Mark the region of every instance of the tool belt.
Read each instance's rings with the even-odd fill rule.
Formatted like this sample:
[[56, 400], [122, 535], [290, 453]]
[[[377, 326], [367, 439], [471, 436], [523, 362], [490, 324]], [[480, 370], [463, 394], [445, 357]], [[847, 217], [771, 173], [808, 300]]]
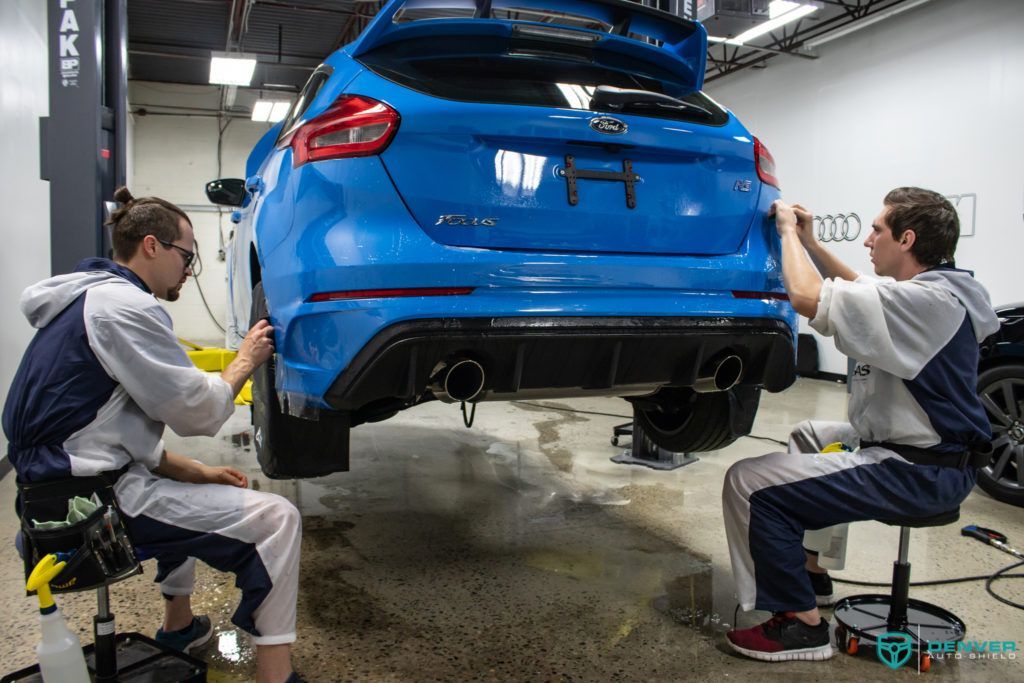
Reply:
[[[19, 513], [21, 525], [22, 551], [26, 577], [44, 556], [51, 553], [68, 553], [67, 566], [50, 582], [53, 593], [81, 591], [105, 586], [141, 572], [141, 567], [129, 538], [112, 488], [122, 470], [91, 477], [75, 477], [37, 483], [19, 483]], [[95, 494], [100, 504], [86, 518], [69, 525], [48, 529], [36, 528], [35, 522], [60, 521], [68, 516], [68, 501], [75, 497], [90, 498]]]
[[992, 456], [992, 448], [990, 443], [986, 443], [957, 452], [942, 453], [931, 450], [903, 444], [884, 442], [863, 441], [859, 444], [861, 449], [875, 447], [883, 448], [895, 452], [909, 462], [920, 465], [928, 465], [964, 469], [968, 467], [977, 468], [988, 465]]

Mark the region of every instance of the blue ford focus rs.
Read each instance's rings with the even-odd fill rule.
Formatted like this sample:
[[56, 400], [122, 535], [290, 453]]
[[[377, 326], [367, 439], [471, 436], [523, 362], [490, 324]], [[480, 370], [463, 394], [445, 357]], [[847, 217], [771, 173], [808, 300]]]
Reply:
[[313, 74], [285, 119], [262, 138], [249, 156], [246, 181], [223, 179], [208, 184], [211, 201], [239, 206], [231, 249], [229, 343], [237, 344], [253, 320], [268, 316], [276, 329], [277, 356], [254, 379], [254, 420], [257, 455], [268, 477], [313, 476], [347, 468], [349, 429], [434, 399], [458, 403], [544, 397], [619, 396], [631, 402], [638, 422], [655, 444], [672, 451], [717, 450], [749, 432], [762, 388], [780, 392], [794, 381], [796, 319], [782, 288], [778, 239], [766, 211], [779, 194], [771, 154], [734, 116], [701, 92], [708, 39], [702, 25], [623, 0], [391, 0], [356, 40], [330, 56]]

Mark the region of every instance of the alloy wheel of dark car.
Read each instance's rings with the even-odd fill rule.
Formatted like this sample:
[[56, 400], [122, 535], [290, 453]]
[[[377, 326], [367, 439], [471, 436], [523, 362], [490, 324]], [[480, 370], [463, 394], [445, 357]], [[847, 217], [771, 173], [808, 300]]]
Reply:
[[990, 463], [978, 471], [978, 485], [996, 500], [1024, 507], [1024, 365], [1011, 364], [990, 368], [979, 375], [978, 392], [988, 415], [993, 435], [993, 455]]

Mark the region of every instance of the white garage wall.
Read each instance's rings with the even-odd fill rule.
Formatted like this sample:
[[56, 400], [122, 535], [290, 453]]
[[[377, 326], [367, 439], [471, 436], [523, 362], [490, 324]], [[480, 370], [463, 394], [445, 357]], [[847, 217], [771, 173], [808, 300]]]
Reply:
[[[189, 206], [213, 209], [204, 193], [205, 184], [217, 177], [218, 118], [208, 115], [136, 115], [131, 116], [133, 139], [131, 147], [129, 188], [135, 196], [159, 196], [183, 207], [192, 220], [203, 261], [199, 283], [214, 317], [224, 327], [226, 314], [226, 263], [218, 260], [218, 229], [227, 241], [233, 226], [229, 219], [231, 213], [225, 209], [219, 219], [217, 212], [190, 210]], [[216, 110], [220, 100], [220, 87], [189, 86], [141, 82], [131, 82], [128, 90], [133, 111], [145, 106], [162, 105]], [[224, 335], [215, 325], [203, 304], [195, 281], [190, 278], [177, 302], [165, 304], [172, 316], [177, 334], [183, 338], [204, 343], [224, 345]], [[245, 161], [250, 150], [271, 125], [244, 119], [232, 119], [223, 136], [221, 177], [244, 177]]]
[[[0, 204], [3, 208], [4, 220], [0, 222], [0, 240], [5, 245], [0, 273], [0, 368], [0, 401], [4, 400], [23, 352], [34, 332], [19, 310], [18, 301], [21, 291], [28, 285], [50, 275], [49, 184], [39, 179], [39, 153], [38, 118], [48, 113], [47, 66], [46, 3], [35, 0], [3, 0], [0, 4], [0, 144]], [[7, 439], [0, 433], [0, 456], [6, 455]]]
[[[768, 146], [776, 160], [785, 199], [803, 203], [818, 214], [856, 212], [864, 220], [864, 237], [886, 191], [900, 185], [918, 185], [947, 194], [977, 193], [975, 236], [960, 238], [956, 264], [972, 270], [989, 289], [995, 304], [1024, 300], [1024, 288], [1019, 273], [1024, 246], [1024, 123], [1024, 3], [1019, 0], [936, 0], [819, 47], [817, 61], [781, 56], [773, 58], [766, 69], [749, 69], [709, 84], [706, 92], [730, 109]], [[857, 269], [872, 273], [866, 250], [858, 241], [833, 245], [837, 254]], [[818, 337], [823, 371], [846, 374], [846, 361], [828, 339]]]

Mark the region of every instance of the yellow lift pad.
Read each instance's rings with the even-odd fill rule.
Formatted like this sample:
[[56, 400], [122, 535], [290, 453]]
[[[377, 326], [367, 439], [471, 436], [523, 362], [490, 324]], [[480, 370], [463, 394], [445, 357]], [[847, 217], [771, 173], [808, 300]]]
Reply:
[[[196, 367], [207, 372], [221, 372], [236, 358], [237, 352], [229, 349], [213, 347], [204, 347], [178, 337], [178, 342], [189, 348], [187, 355]], [[238, 405], [252, 405], [252, 383], [251, 379], [246, 382], [234, 401]]]

